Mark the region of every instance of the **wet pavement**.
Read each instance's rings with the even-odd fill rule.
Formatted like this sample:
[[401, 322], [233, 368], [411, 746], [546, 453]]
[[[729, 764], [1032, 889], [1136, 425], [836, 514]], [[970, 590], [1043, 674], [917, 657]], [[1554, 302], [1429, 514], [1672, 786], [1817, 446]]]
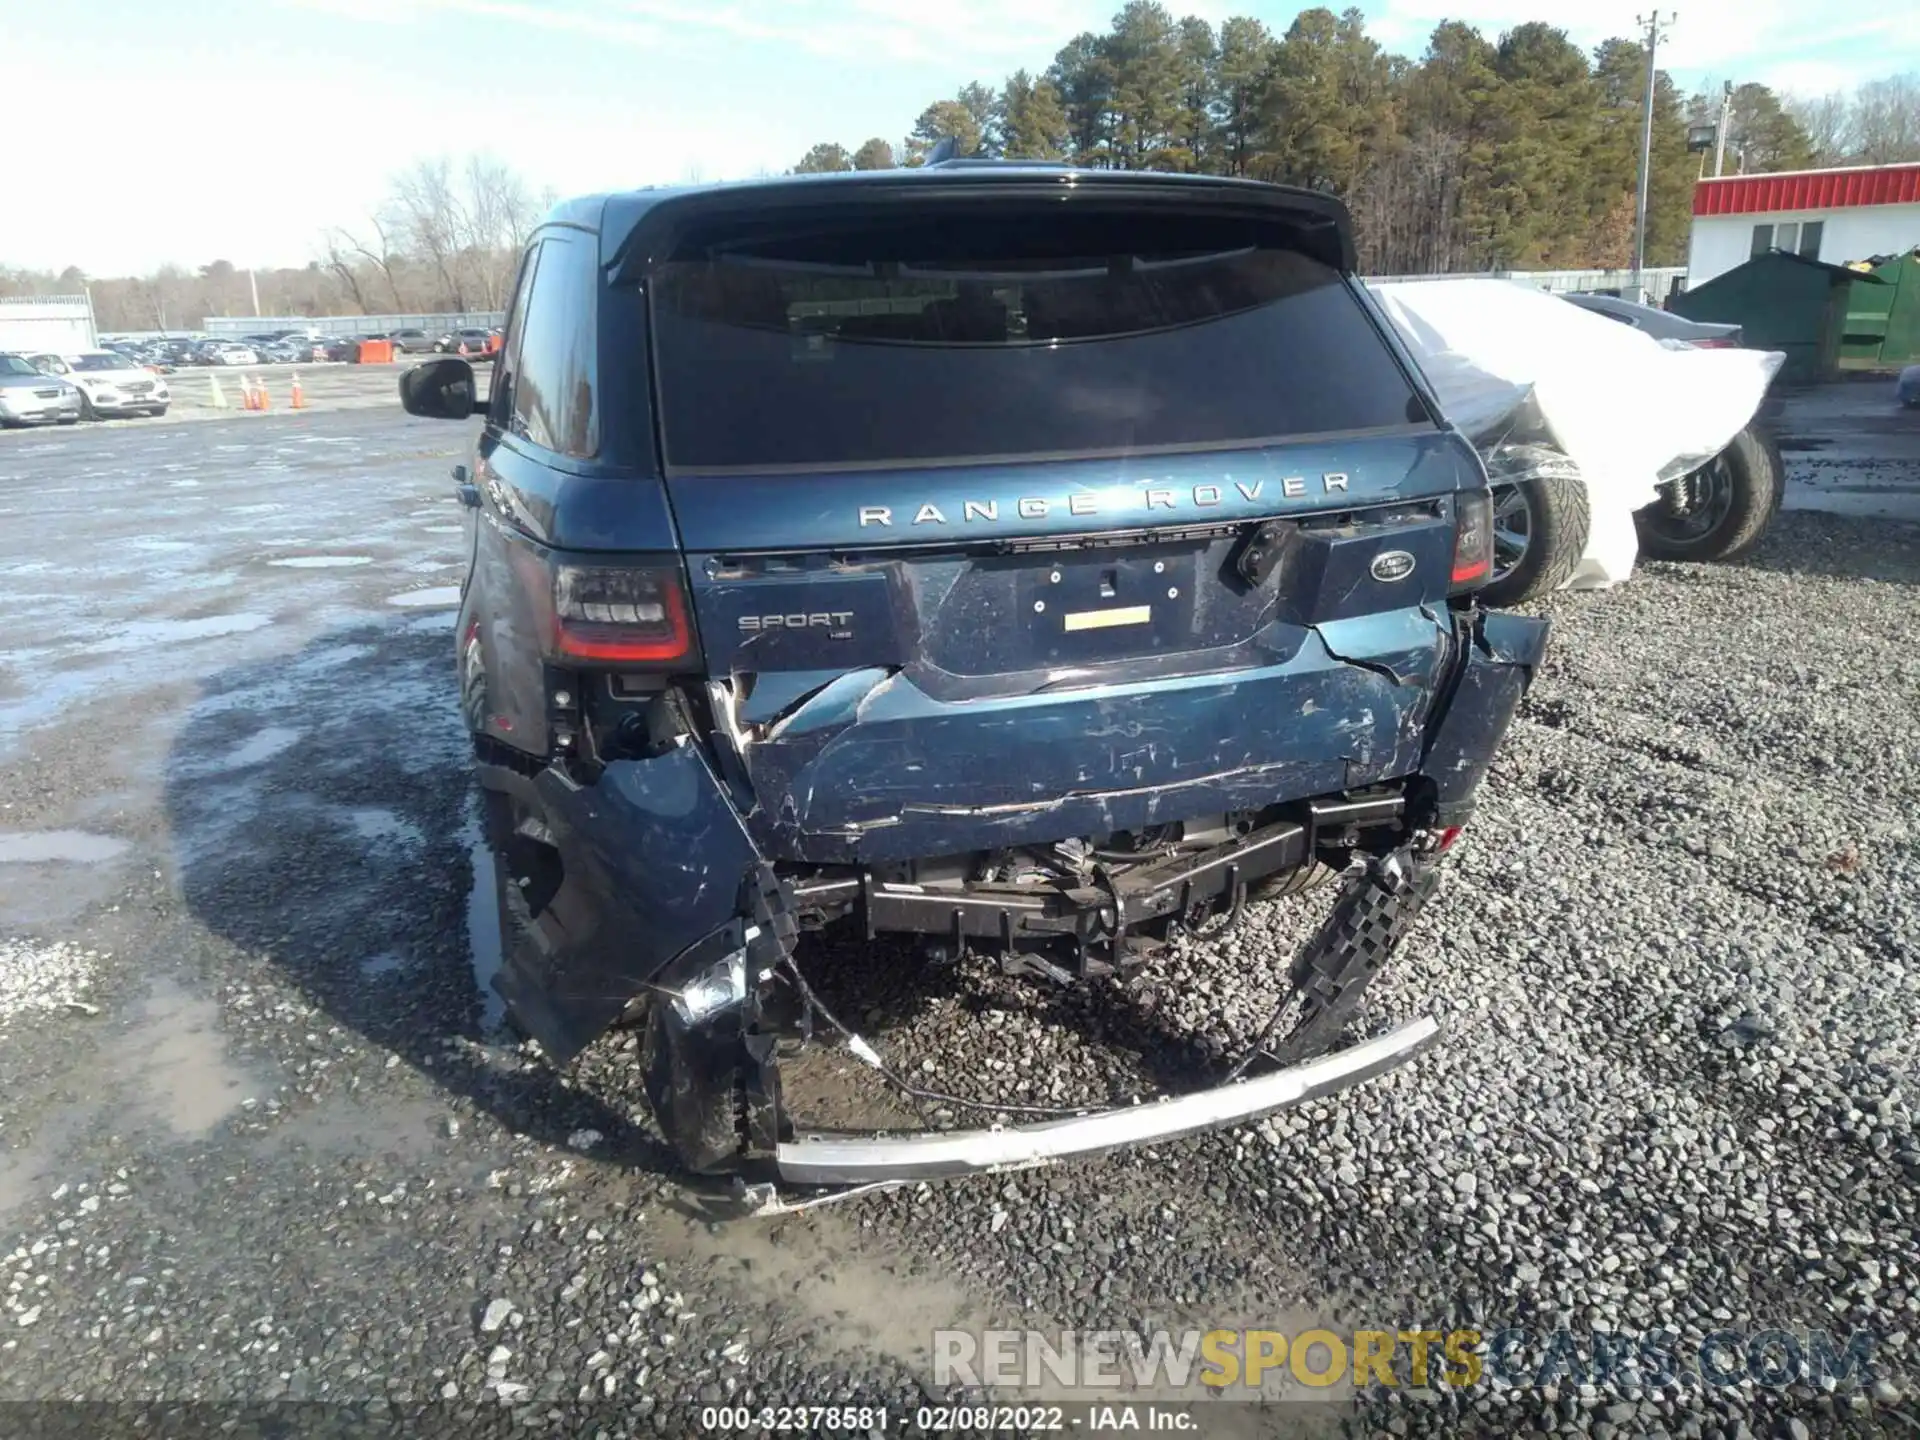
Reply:
[[1787, 393], [1777, 429], [1790, 464], [1785, 507], [1867, 519], [1884, 518], [1920, 523], [1920, 410], [1902, 409], [1895, 402], [1893, 376], [1854, 379]]

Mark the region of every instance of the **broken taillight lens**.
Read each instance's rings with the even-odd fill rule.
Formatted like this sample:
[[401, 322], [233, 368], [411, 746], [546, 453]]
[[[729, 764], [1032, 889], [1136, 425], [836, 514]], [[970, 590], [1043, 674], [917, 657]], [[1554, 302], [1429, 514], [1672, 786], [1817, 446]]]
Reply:
[[1484, 584], [1491, 577], [1494, 551], [1492, 502], [1490, 492], [1464, 493], [1456, 497], [1456, 529], [1450, 588], [1455, 592], [1470, 590]]
[[688, 659], [694, 650], [687, 603], [678, 570], [670, 567], [624, 568], [561, 565], [553, 572], [555, 647], [561, 657], [644, 666], [665, 666]]

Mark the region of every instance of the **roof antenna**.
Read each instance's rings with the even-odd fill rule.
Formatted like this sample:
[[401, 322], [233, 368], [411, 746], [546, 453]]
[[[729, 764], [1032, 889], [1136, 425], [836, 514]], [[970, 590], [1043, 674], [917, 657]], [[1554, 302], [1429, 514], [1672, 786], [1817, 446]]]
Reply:
[[927, 166], [936, 166], [956, 157], [958, 146], [957, 136], [947, 135], [938, 140], [929, 153], [927, 161]]

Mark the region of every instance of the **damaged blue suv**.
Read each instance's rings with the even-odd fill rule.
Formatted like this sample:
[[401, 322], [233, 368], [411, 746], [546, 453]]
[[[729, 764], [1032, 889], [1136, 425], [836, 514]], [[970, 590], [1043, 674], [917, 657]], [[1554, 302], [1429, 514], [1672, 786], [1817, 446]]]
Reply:
[[[485, 420], [472, 463], [454, 471], [472, 525], [457, 662], [512, 942], [497, 983], [515, 1020], [561, 1066], [621, 1019], [641, 1021], [646, 1088], [660, 1124], [689, 1168], [816, 1187], [886, 1183], [1022, 1165], [1230, 1124], [1380, 1074], [1435, 1039], [1430, 1016], [1357, 1041], [1347, 1034], [1359, 997], [1424, 901], [1546, 644], [1545, 621], [1480, 610], [1493, 542], [1486, 473], [1356, 281], [1349, 217], [1328, 195], [1218, 178], [945, 161], [928, 167], [601, 196], [561, 204], [531, 238], [487, 397], [464, 359], [428, 360], [401, 380], [410, 413]], [[800, 1036], [841, 1045], [911, 1091], [807, 984], [805, 932], [917, 935], [932, 960], [974, 951], [1054, 984], [1108, 983], [1204, 925], [1318, 877], [1340, 878], [1332, 913], [1303, 942], [1265, 1029], [1192, 1093], [1021, 1123], [903, 1133], [823, 1133], [783, 1105], [780, 1066]]]

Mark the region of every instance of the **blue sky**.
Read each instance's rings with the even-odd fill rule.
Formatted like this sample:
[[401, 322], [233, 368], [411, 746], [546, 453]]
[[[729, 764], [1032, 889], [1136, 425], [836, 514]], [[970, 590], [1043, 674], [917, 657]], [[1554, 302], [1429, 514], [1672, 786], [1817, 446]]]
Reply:
[[[494, 0], [89, 0], [81, 8], [3, 0], [0, 87], [18, 126], [0, 193], [0, 265], [78, 266], [98, 276], [226, 257], [239, 265], [305, 264], [324, 226], [357, 223], [378, 202], [391, 172], [424, 155], [480, 149], [500, 155], [536, 185], [567, 193], [786, 169], [817, 139], [853, 145], [872, 134], [898, 141], [921, 107], [975, 77], [992, 84], [1021, 64], [1039, 70], [1077, 30], [1104, 27], [1119, 0]], [[1899, 0], [1835, 10], [1795, 0], [1684, 0], [1664, 58], [1688, 86], [1723, 76], [1813, 93], [1920, 66], [1920, 10]], [[1391, 48], [1415, 55], [1440, 17], [1466, 18], [1491, 34], [1531, 18], [1562, 26], [1584, 45], [1631, 30], [1643, 0], [1365, 0], [1373, 33]], [[1197, 0], [1168, 7], [1214, 20], [1250, 12], [1281, 31], [1300, 7], [1253, 0]]]

